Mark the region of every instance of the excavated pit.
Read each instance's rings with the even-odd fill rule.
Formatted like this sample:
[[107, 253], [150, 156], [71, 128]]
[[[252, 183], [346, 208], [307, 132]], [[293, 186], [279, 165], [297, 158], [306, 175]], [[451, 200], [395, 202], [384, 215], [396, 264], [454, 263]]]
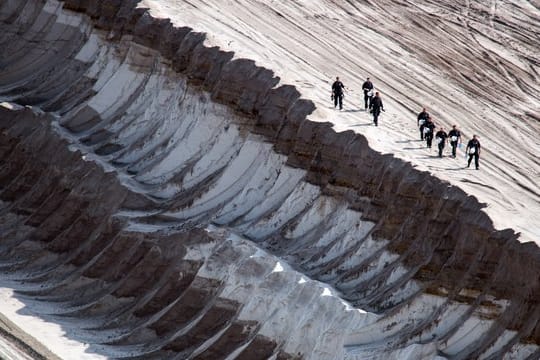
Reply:
[[90, 344], [88, 351], [111, 358], [154, 359], [243, 359], [536, 358], [540, 356], [539, 253], [536, 244], [521, 244], [512, 230], [497, 231], [475, 198], [402, 160], [370, 150], [364, 137], [351, 131], [336, 133], [329, 123], [316, 123], [305, 119], [316, 107], [292, 86], [281, 84], [271, 71], [204, 43], [204, 35], [151, 17], [145, 9], [136, 8], [137, 1], [69, 1], [10, 0], [0, 3], [0, 100], [9, 102], [0, 107], [0, 252], [1, 286], [12, 288], [31, 314], [61, 325], [70, 339]]

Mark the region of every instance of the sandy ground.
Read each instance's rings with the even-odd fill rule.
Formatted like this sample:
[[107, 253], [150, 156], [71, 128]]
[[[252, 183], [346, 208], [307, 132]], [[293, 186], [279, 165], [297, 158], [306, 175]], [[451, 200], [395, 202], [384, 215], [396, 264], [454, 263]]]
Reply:
[[[61, 359], [55, 355], [40, 342], [9, 320], [2, 312], [0, 315], [0, 359], [13, 360], [57, 360]], [[9, 300], [2, 295], [2, 308], [6, 307]]]
[[70, 337], [60, 325], [46, 321], [37, 316], [30, 310], [28, 301], [24, 303], [17, 299], [12, 289], [0, 287], [0, 301], [1, 305], [0, 320], [0, 359], [16, 360], [21, 359], [56, 360], [63, 359], [92, 360], [105, 359], [105, 356], [86, 352], [88, 345], [81, 342], [70, 339]]
[[[353, 130], [365, 135], [373, 148], [385, 153], [391, 153], [462, 188], [486, 204], [486, 210], [498, 228], [510, 227], [522, 233], [521, 241], [540, 241], [540, 166], [538, 161], [540, 126], [538, 119], [540, 103], [537, 54], [540, 49], [537, 39], [540, 32], [540, 10], [531, 2], [482, 2], [475, 8], [467, 1], [457, 1], [449, 5], [426, 1], [387, 1], [355, 3], [316, 0], [292, 1], [221, 1], [214, 5], [203, 0], [177, 1], [144, 0], [141, 5], [151, 7], [155, 17], [171, 17], [178, 26], [187, 25], [209, 33], [208, 44], [235, 51], [238, 57], [254, 59], [258, 64], [274, 70], [284, 84], [292, 84], [298, 87], [305, 98], [315, 101], [317, 108], [310, 120], [334, 122], [336, 131]], [[23, 306], [8, 289], [0, 289], [2, 312], [19, 325], [19, 331], [9, 321], [0, 319], [1, 328], [12, 334], [0, 341], [0, 356], [19, 356], [24, 360], [29, 346], [37, 352], [28, 354], [32, 358], [55, 358], [34, 339], [39, 339], [62, 358], [95, 359], [104, 357], [86, 353], [86, 344], [71, 342], [60, 344], [53, 339], [65, 339], [61, 328], [24, 314]], [[435, 149], [429, 150], [419, 140], [416, 124], [416, 114], [425, 105], [438, 123], [448, 128], [453, 122], [458, 124], [467, 140], [475, 133], [479, 134], [484, 150], [479, 171], [465, 169], [463, 149], [457, 159], [448, 158], [448, 146], [443, 159], [436, 158]], [[370, 116], [364, 111], [360, 86], [368, 75], [383, 95], [386, 111], [380, 119], [380, 127], [372, 126]], [[340, 76], [347, 86], [344, 111], [335, 110], [330, 102], [330, 85], [336, 75]]]
[[[298, 87], [304, 97], [314, 101], [318, 107], [310, 120], [332, 122], [336, 131], [353, 130], [366, 136], [373, 148], [384, 153], [391, 153], [460, 187], [486, 204], [486, 210], [498, 229], [511, 228], [521, 233], [520, 241], [540, 241], [540, 141], [540, 85], [538, 73], [540, 69], [536, 56], [540, 49], [537, 39], [540, 34], [540, 10], [531, 2], [509, 1], [454, 2], [406, 1], [351, 2], [322, 0], [272, 1], [238, 0], [215, 3], [199, 0], [186, 2], [143, 0], [139, 6], [150, 7], [155, 17], [170, 17], [177, 26], [190, 26], [199, 31], [208, 33], [207, 43], [236, 52], [236, 57], [253, 59], [260, 65], [274, 70], [284, 84], [292, 84]], [[467, 169], [463, 145], [456, 159], [450, 158], [450, 147], [446, 146], [444, 159], [437, 158], [435, 146], [430, 151], [420, 140], [416, 124], [416, 115], [425, 105], [438, 126], [444, 126], [447, 131], [453, 123], [462, 131], [464, 146], [473, 134], [478, 134], [483, 148], [479, 171]], [[382, 95], [386, 111], [379, 120], [379, 127], [372, 126], [370, 115], [364, 111], [361, 85], [368, 75]], [[343, 111], [334, 110], [330, 100], [330, 84], [338, 75], [348, 88]]]

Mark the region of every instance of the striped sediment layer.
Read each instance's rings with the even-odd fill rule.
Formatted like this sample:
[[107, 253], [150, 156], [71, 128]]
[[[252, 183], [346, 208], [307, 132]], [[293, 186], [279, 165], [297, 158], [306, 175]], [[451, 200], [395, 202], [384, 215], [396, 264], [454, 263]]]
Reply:
[[533, 358], [539, 356], [539, 288], [537, 278], [539, 253], [536, 244], [520, 244], [513, 230], [496, 231], [477, 199], [397, 158], [372, 151], [363, 136], [351, 132], [335, 133], [330, 124], [307, 121], [315, 106], [290, 85], [281, 85], [270, 69], [259, 68], [254, 62], [205, 45], [205, 35], [150, 16], [147, 10], [136, 7], [137, 1], [24, 1], [4, 1], [1, 5], [0, 99], [21, 105], [0, 107], [0, 254], [2, 278], [35, 315], [61, 324], [69, 338], [90, 344], [90, 351], [112, 358], [282, 359], [391, 358]]

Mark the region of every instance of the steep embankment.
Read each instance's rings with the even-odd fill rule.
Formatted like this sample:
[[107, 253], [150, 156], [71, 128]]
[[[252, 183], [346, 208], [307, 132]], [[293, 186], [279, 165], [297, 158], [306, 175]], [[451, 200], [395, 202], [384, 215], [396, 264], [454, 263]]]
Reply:
[[[536, 54], [540, 52], [540, 9], [534, 2], [505, 0], [493, 1], [437, 1], [425, 0], [335, 1], [321, 0], [288, 2], [247, 0], [209, 4], [205, 1], [171, 2], [144, 0], [142, 4], [150, 7], [150, 14], [159, 17], [169, 17], [174, 25], [192, 24], [195, 31], [209, 33], [204, 43], [235, 52], [235, 57], [252, 58], [258, 65], [274, 70], [285, 84], [294, 84], [304, 97], [313, 101], [317, 109], [309, 118], [314, 121], [332, 121], [335, 131], [353, 130], [366, 136], [371, 148], [412, 162], [419, 170], [426, 170], [477, 197], [494, 222], [497, 229], [511, 228], [520, 233], [520, 242], [537, 241], [540, 236], [540, 170], [539, 155], [540, 68]], [[464, 146], [474, 133], [479, 135], [483, 147], [480, 172], [466, 171], [463, 150], [455, 160], [437, 158], [435, 149], [429, 151], [419, 140], [415, 117], [426, 106], [438, 126], [458, 125], [464, 136]], [[364, 110], [363, 95], [360, 88], [367, 76], [371, 77], [376, 89], [381, 92], [386, 109], [377, 128], [371, 125], [371, 118]], [[329, 110], [329, 86], [337, 74], [347, 86], [344, 112]]]
[[1, 28], [0, 99], [37, 107], [41, 110], [0, 108], [2, 164], [0, 174], [0, 224], [3, 283], [13, 287], [30, 312], [62, 325], [67, 337], [91, 344], [89, 351], [115, 358], [171, 358], [308, 359], [436, 357], [464, 358], [539, 355], [538, 252], [536, 245], [519, 243], [513, 231], [496, 231], [477, 199], [402, 160], [370, 150], [366, 138], [351, 131], [336, 133], [329, 124], [306, 120], [316, 107], [292, 86], [280, 84], [273, 72], [214, 47], [205, 47], [205, 35], [151, 17], [145, 9], [135, 9], [136, 1], [26, 1], [7, 1], [0, 5]]

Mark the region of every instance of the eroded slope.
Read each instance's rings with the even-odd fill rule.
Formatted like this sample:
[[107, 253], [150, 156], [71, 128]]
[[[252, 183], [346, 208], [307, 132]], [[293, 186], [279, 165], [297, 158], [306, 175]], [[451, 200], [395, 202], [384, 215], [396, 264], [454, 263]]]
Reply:
[[522, 358], [537, 356], [539, 289], [535, 274], [538, 268], [538, 248], [518, 242], [513, 231], [496, 231], [476, 199], [401, 160], [370, 150], [364, 137], [350, 131], [337, 134], [326, 124], [305, 119], [316, 107], [291, 86], [281, 85], [272, 72], [246, 60], [232, 60], [233, 54], [204, 46], [204, 35], [153, 18], [133, 2], [5, 2], [0, 9], [3, 30], [0, 87], [2, 99], [37, 107], [53, 115], [39, 115], [29, 109], [2, 110], [2, 247], [4, 276], [32, 311], [64, 325], [71, 337], [93, 344], [90, 350], [112, 357], [171, 358], [362, 358], [445, 357], [460, 358], [515, 356]]

